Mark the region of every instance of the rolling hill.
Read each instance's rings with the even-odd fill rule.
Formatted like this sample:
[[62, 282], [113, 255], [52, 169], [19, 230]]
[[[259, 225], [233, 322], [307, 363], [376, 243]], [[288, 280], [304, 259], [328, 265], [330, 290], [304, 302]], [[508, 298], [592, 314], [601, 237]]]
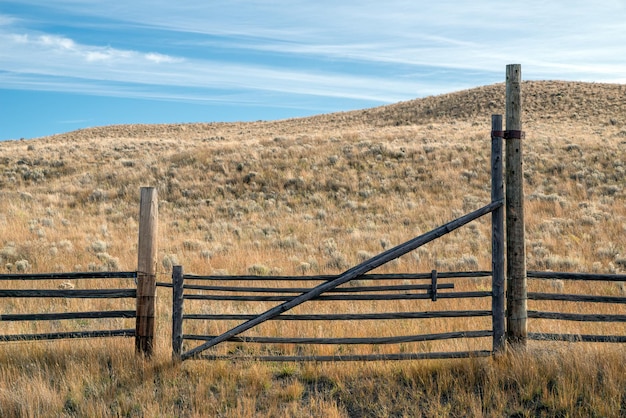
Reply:
[[[182, 264], [187, 272], [202, 274], [334, 274], [489, 202], [490, 115], [504, 112], [504, 84], [498, 84], [376, 108], [277, 121], [106, 126], [89, 128], [48, 137], [0, 143], [0, 272], [135, 270], [139, 187], [156, 186], [159, 196], [159, 281], [168, 281], [172, 265]], [[530, 356], [511, 355], [499, 360], [341, 366], [190, 362], [179, 367], [169, 363], [169, 295], [161, 293], [157, 308], [161, 333], [154, 362], [132, 360], [128, 341], [66, 343], [10, 345], [0, 354], [0, 415], [35, 416], [257, 416], [434, 416], [619, 415], [626, 405], [624, 349], [594, 345], [573, 349], [573, 344], [534, 348]], [[626, 271], [626, 192], [626, 85], [531, 80], [522, 84], [528, 269], [617, 273]], [[489, 219], [483, 219], [382, 268], [386, 272], [491, 269]], [[575, 332], [626, 334], [623, 323], [570, 325]], [[624, 295], [624, 285], [610, 284], [601, 289], [613, 295]], [[380, 331], [375, 326], [359, 324], [358, 332]], [[14, 313], [34, 306], [8, 304]], [[579, 285], [582, 292], [595, 291], [592, 285]], [[467, 286], [487, 286], [481, 282], [471, 282]]]

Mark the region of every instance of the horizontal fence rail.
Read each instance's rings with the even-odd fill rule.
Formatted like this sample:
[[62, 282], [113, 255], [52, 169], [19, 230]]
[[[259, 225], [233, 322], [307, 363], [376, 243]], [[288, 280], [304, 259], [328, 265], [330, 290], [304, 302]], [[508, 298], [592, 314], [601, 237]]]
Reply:
[[528, 318], [552, 319], [585, 322], [626, 322], [626, 315], [598, 314], [578, 314], [572, 313], [550, 312], [533, 311], [529, 309], [528, 314]]
[[554, 272], [549, 271], [528, 271], [526, 276], [530, 279], [550, 279], [571, 280], [594, 281], [602, 281], [615, 282], [626, 281], [626, 275], [622, 274], [607, 274], [585, 273]]
[[73, 273], [48, 273], [26, 274], [0, 274], [0, 281], [5, 280], [22, 280], [26, 281], [41, 280], [66, 280], [99, 279], [137, 279], [137, 272], [75, 272]]
[[[492, 316], [492, 311], [482, 310], [484, 311], [442, 311], [420, 312], [405, 312], [383, 313], [359, 314], [290, 314], [280, 315], [271, 319], [281, 321], [325, 321], [329, 320], [333, 321], [344, 320], [380, 320], [403, 319], [421, 319], [444, 318], [477, 317]], [[257, 315], [245, 314], [184, 314], [182, 319], [195, 320], [248, 320], [253, 318]]]
[[399, 360], [431, 360], [452, 359], [490, 357], [493, 353], [489, 350], [479, 350], [477, 351], [445, 352], [415, 353], [381, 354], [370, 354], [358, 355], [360, 354], [326, 356], [322, 355], [314, 356], [254, 356], [256, 357], [231, 355], [226, 356], [214, 355], [201, 355], [197, 357], [198, 359], [209, 360], [246, 360], [252, 358], [257, 361], [280, 362], [301, 362], [305, 361], [326, 362], [355, 361], [376, 361]]
[[81, 299], [89, 298], [93, 299], [110, 298], [136, 298], [136, 289], [105, 289], [93, 290], [89, 289], [81, 290], [51, 290], [37, 289], [35, 290], [0, 290], [0, 298], [83, 298]]
[[544, 300], [561, 301], [584, 302], [607, 303], [617, 303], [621, 304], [626, 303], [626, 297], [605, 296], [570, 294], [542, 293], [528, 292], [528, 300]]
[[63, 339], [86, 338], [122, 337], [135, 337], [135, 329], [126, 329], [124, 330], [105, 330], [83, 331], [60, 332], [54, 333], [28, 334], [6, 335], [0, 335], [0, 341], [5, 342], [30, 341], [51, 340]]
[[124, 311], [106, 311], [84, 312], [49, 313], [43, 314], [4, 314], [0, 315], [0, 321], [19, 321], [54, 320], [77, 319], [92, 319], [115, 318], [136, 318], [136, 310], [126, 310]]
[[[248, 287], [226, 286], [211, 286], [185, 285], [185, 289], [196, 290], [214, 291], [237, 292], [266, 293], [302, 293], [310, 291], [312, 288], [282, 288]], [[364, 292], [387, 291], [427, 290], [430, 290], [433, 286], [427, 285], [405, 285], [383, 286], [342, 287], [329, 290], [328, 293], [351, 293]], [[454, 289], [454, 284], [439, 284], [436, 289]]]
[[[136, 299], [137, 292], [133, 281], [133, 288], [117, 289], [0, 289], [0, 298], [51, 298], [74, 299]], [[0, 322], [41, 321], [74, 320], [79, 319], [111, 319], [118, 318], [129, 319], [136, 318], [136, 310], [111, 310], [103, 311], [66, 312], [48, 313], [14, 313], [6, 314], [0, 313]], [[50, 281], [69, 281], [99, 279], [97, 280], [137, 279], [137, 272], [79, 272], [75, 273], [8, 274], [0, 275], [0, 281], [23, 281], [27, 282]], [[135, 336], [135, 329], [122, 329], [120, 330], [97, 330], [54, 332], [31, 334], [0, 335], [1, 342], [19, 341], [53, 340], [79, 338], [126, 337]]]
[[626, 343], [626, 336], [609, 336], [599, 335], [577, 334], [564, 334], [542, 333], [529, 333], [528, 335], [529, 339], [539, 341], [554, 341], [577, 342], [589, 342], [612, 343]]
[[[344, 338], [308, 338], [262, 337], [234, 336], [227, 340], [232, 342], [271, 343], [286, 344], [333, 344], [337, 345], [362, 344], [397, 344], [401, 343], [431, 341], [461, 338], [478, 338], [491, 336], [494, 333], [490, 330], [482, 330], [478, 331], [466, 331], [431, 334], [384, 337]], [[209, 341], [216, 336], [188, 335], [183, 335], [184, 339]]]
[[[429, 294], [375, 294], [373, 295], [321, 295], [311, 299], [311, 301], [340, 301], [359, 300], [363, 301], [386, 300], [427, 300], [432, 298]], [[295, 299], [294, 297], [284, 296], [248, 296], [210, 295], [190, 294], [185, 296], [185, 299], [192, 300], [236, 301], [255, 301], [259, 302], [278, 301], [291, 301]], [[491, 292], [487, 291], [476, 291], [472, 292], [437, 293], [437, 297], [443, 299], [476, 298], [491, 297]]]

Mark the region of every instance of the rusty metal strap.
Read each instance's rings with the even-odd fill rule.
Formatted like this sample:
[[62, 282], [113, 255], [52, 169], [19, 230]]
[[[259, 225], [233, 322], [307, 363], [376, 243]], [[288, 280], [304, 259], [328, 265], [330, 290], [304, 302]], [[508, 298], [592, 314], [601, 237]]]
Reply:
[[506, 139], [524, 139], [525, 137], [525, 132], [520, 130], [495, 131], [495, 130], [491, 132], [491, 136], [494, 137], [498, 137]]

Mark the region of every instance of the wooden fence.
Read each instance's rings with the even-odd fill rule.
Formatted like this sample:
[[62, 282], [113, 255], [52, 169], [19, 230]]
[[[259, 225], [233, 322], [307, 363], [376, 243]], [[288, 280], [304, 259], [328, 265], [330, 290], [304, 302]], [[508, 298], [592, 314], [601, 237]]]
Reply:
[[[130, 279], [132, 287], [111, 289], [0, 289], [0, 298], [20, 299], [25, 298], [98, 299], [106, 298], [125, 299], [136, 299], [136, 291], [134, 281], [137, 277], [136, 272], [86, 272], [84, 273], [33, 274], [10, 274], [0, 275], [0, 281], [18, 281], [31, 284], [40, 281], [45, 281], [53, 284], [58, 283], [62, 286], [65, 281], [108, 280]], [[136, 318], [136, 310], [93, 311], [73, 312], [1, 314], [0, 322], [31, 321], [90, 320], [121, 318]], [[56, 339], [106, 337], [131, 337], [136, 335], [135, 329], [120, 329], [116, 330], [82, 330], [29, 334], [8, 334], [0, 335], [0, 341], [52, 340]]]
[[[570, 294], [551, 292], [528, 292], [529, 301], [550, 301], [575, 302], [578, 309], [583, 305], [594, 304], [602, 304], [610, 306], [612, 311], [618, 310], [620, 306], [626, 304], [626, 297], [620, 296], [594, 295]], [[531, 282], [550, 280], [558, 282], [560, 288], [563, 282], [574, 281], [581, 281], [599, 284], [603, 282], [613, 283], [626, 281], [626, 275], [549, 272], [528, 271], [527, 276]], [[528, 310], [528, 318], [537, 319], [599, 323], [626, 323], [626, 314], [612, 314], [552, 312], [533, 310]], [[626, 335], [572, 334], [535, 332], [527, 334], [530, 340], [551, 341], [592, 342], [617, 342], [622, 343], [626, 342]]]
[[[491, 202], [485, 206], [384, 252], [338, 275], [293, 277], [225, 276], [201, 276], [186, 274], [181, 266], [174, 267], [172, 283], [156, 283], [158, 211], [156, 191], [152, 186], [141, 189], [137, 270], [132, 272], [29, 274], [0, 275], [0, 281], [30, 283], [44, 281], [132, 279], [137, 286], [120, 289], [1, 289], [0, 298], [135, 298], [136, 310], [125, 310], [42, 313], [0, 313], [0, 321], [48, 321], [135, 318], [135, 329], [99, 330], [77, 330], [44, 333], [0, 335], [0, 341], [39, 340], [98, 337], [134, 336], [136, 352], [150, 357], [154, 348], [156, 286], [168, 286], [173, 288], [172, 352], [175, 359], [208, 358], [233, 358], [233, 355], [203, 354], [221, 343], [247, 343], [273, 345], [288, 344], [304, 345], [403, 344], [443, 340], [492, 338], [489, 349], [440, 352], [401, 352], [386, 354], [312, 355], [257, 355], [260, 360], [300, 361], [447, 358], [483, 356], [505, 349], [507, 343], [524, 347], [529, 339], [543, 341], [626, 342], [626, 336], [605, 334], [538, 332], [528, 333], [528, 319], [601, 323], [626, 323], [626, 316], [610, 309], [604, 313], [575, 313], [528, 309], [528, 300], [534, 306], [543, 301], [553, 301], [604, 304], [615, 307], [626, 303], [626, 297], [611, 295], [588, 295], [561, 293], [528, 292], [528, 281], [534, 286], [541, 281], [625, 282], [626, 275], [526, 271], [523, 192], [522, 149], [524, 134], [521, 127], [521, 69], [519, 65], [508, 65], [506, 76], [506, 131], [502, 127], [502, 115], [492, 116], [491, 147]], [[489, 213], [492, 221], [492, 270], [479, 272], [439, 272], [384, 275], [369, 272]], [[334, 321], [412, 320], [479, 317], [491, 319], [491, 326], [474, 329], [457, 329], [448, 332], [396, 336], [328, 337], [247, 336], [241, 334], [268, 321], [317, 321], [322, 324]], [[285, 313], [308, 302], [428, 300], [432, 303], [442, 303], [451, 298], [491, 299], [491, 309], [453, 310], [420, 310], [355, 313]], [[189, 304], [222, 301], [247, 304], [275, 302], [276, 306], [262, 313], [185, 312], [185, 300]], [[183, 333], [184, 321], [243, 321], [225, 332], [210, 335]], [[490, 278], [491, 290], [461, 291], [456, 285], [469, 278]], [[184, 352], [183, 341], [199, 341], [200, 344]], [[503, 140], [506, 140], [506, 173], [503, 179]], [[266, 282], [292, 282], [287, 286], [269, 286]], [[303, 282], [303, 286], [293, 286], [294, 282]], [[506, 254], [504, 242], [506, 224]]]
[[117, 289], [0, 289], [0, 298], [57, 298], [72, 299], [131, 298], [136, 301], [134, 310], [120, 310], [89, 312], [27, 313], [16, 314], [0, 312], [0, 321], [47, 321], [126, 318], [135, 318], [135, 329], [54, 332], [33, 334], [8, 334], [0, 335], [0, 341], [52, 340], [52, 339], [131, 336], [135, 337], [136, 352], [146, 356], [152, 355], [154, 343], [156, 288], [156, 267], [158, 210], [156, 189], [152, 187], [142, 187], [141, 191], [139, 223], [138, 266], [137, 271], [127, 272], [94, 272], [72, 273], [22, 274], [0, 275], [0, 281], [19, 281], [30, 284], [38, 281], [57, 282], [98, 279], [96, 280], [132, 279], [132, 287]]

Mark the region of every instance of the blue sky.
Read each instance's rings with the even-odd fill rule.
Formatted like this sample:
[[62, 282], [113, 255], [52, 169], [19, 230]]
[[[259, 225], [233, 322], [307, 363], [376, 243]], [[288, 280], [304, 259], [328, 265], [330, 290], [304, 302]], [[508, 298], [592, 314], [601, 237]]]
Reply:
[[521, 63], [524, 79], [552, 79], [620, 83], [626, 83], [626, 0], [565, 1], [419, 0], [248, 1], [150, 0], [0, 0], [0, 140], [37, 137], [86, 127], [112, 124], [271, 120], [371, 107], [504, 81], [505, 64]]

